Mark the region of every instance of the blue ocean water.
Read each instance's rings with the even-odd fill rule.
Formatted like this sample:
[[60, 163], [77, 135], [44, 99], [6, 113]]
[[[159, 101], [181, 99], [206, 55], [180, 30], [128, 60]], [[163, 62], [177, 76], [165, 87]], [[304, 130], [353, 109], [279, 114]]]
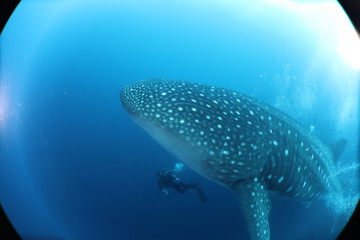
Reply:
[[[287, 113], [328, 144], [344, 137], [349, 141], [338, 165], [346, 202], [330, 201], [332, 205], [320, 200], [311, 204], [273, 196], [270, 221], [272, 239], [333, 239], [346, 222], [359, 198], [359, 161], [358, 157], [359, 121], [359, 69], [354, 67], [345, 52], [338, 52], [344, 44], [336, 37], [341, 29], [351, 29], [351, 25], [335, 1], [319, 1], [337, 14], [337, 25], [331, 29], [324, 25], [332, 16], [326, 14], [317, 20], [306, 7], [295, 1], [285, 1], [284, 7], [265, 1], [250, 3], [231, 1], [77, 1], [22, 1], [1, 35], [2, 65], [0, 89], [1, 171], [1, 203], [12, 222], [24, 238], [95, 239], [248, 239], [249, 235], [235, 195], [232, 191], [198, 175], [186, 167], [178, 175], [184, 182], [199, 183], [210, 200], [202, 205], [196, 193], [190, 191], [181, 195], [170, 189], [168, 195], [159, 192], [155, 170], [172, 169], [178, 161], [156, 143], [132, 121], [120, 104], [119, 91], [123, 86], [139, 80], [151, 78], [164, 78], [197, 82], [229, 88], [257, 98]], [[345, 214], [338, 214], [338, 208], [344, 210]], [[349, 41], [356, 36], [354, 30]]]

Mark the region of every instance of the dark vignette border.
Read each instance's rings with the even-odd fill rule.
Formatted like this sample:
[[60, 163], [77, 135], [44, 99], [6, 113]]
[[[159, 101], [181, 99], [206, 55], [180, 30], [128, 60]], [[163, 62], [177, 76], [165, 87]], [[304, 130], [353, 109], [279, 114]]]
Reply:
[[[360, 239], [360, 203], [359, 201], [357, 207], [353, 215], [347, 225], [341, 233], [337, 239], [340, 240], [345, 240]], [[337, 0], [341, 5], [349, 17], [353, 24], [360, 37], [360, 0]], [[21, 239], [14, 228], [13, 228], [1, 205], [0, 207], [0, 239], [7, 239], [16, 240]], [[0, 8], [0, 36], [8, 20], [20, 1], [18, 0], [8, 0], [4, 1], [1, 1]], [[0, 161], [3, 154], [0, 151]], [[360, 148], [358, 151], [358, 155], [360, 158]]]

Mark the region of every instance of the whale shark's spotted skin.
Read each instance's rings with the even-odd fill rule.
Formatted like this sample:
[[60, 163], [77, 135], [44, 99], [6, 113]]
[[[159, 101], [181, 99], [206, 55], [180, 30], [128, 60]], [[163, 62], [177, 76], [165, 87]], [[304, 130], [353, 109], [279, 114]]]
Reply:
[[[319, 198], [331, 192], [340, 192], [333, 164], [333, 153], [315, 137], [298, 123], [282, 112], [258, 100], [235, 91], [201, 84], [180, 81], [153, 79], [131, 84], [121, 90], [121, 100], [124, 107], [137, 123], [162, 145], [198, 173], [214, 181], [234, 189], [238, 196], [240, 205], [247, 220], [251, 239], [270, 239], [270, 232], [268, 219], [270, 208], [269, 190], [274, 191], [282, 195], [300, 199], [309, 200]], [[339, 145], [343, 149], [345, 139]]]

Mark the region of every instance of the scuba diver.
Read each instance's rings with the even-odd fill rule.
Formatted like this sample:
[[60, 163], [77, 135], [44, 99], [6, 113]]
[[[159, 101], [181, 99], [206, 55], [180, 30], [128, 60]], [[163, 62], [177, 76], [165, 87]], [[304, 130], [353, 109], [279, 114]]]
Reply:
[[168, 192], [165, 187], [171, 188], [170, 187], [174, 189], [181, 194], [185, 192], [189, 189], [194, 189], [198, 192], [201, 202], [204, 203], [208, 201], [207, 197], [204, 193], [199, 185], [200, 184], [195, 183], [193, 184], [189, 184], [183, 183], [180, 179], [175, 176], [175, 172], [179, 171], [183, 168], [183, 164], [181, 163], [177, 163], [174, 170], [168, 171], [164, 170], [162, 171], [156, 171], [156, 173], [158, 177], [158, 184], [159, 188], [164, 194], [168, 194]]

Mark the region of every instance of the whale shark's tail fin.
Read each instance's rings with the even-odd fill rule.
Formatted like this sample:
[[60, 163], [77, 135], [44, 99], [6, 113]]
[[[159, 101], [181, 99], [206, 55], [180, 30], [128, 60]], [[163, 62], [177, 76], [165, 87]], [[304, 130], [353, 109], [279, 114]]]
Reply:
[[333, 158], [335, 161], [338, 160], [341, 155], [342, 154], [345, 147], [347, 143], [347, 140], [345, 139], [341, 139], [337, 141], [328, 145], [329, 148], [332, 153], [333, 157]]
[[259, 179], [256, 177], [240, 181], [232, 185], [232, 189], [236, 192], [239, 202], [242, 211], [246, 219], [251, 239], [254, 240], [269, 240], [270, 238], [269, 214], [270, 210], [270, 201], [267, 188], [265, 184]]

